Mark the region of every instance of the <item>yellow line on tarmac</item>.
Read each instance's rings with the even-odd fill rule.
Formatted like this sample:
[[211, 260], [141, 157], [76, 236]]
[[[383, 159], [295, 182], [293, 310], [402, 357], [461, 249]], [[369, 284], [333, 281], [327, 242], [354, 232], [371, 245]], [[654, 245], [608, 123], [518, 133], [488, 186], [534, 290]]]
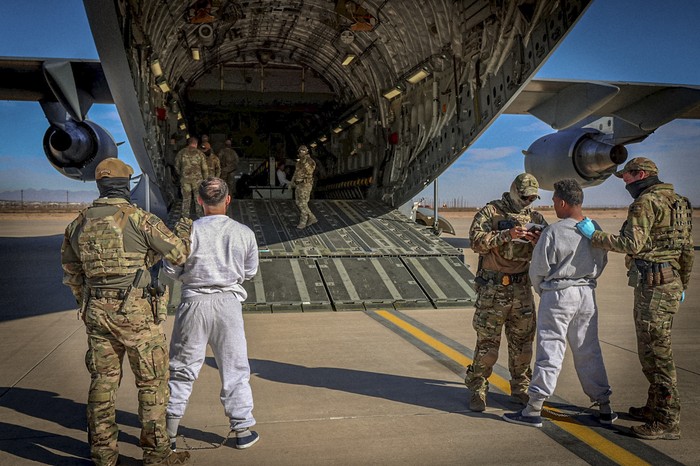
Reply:
[[[639, 466], [649, 464], [637, 456], [605, 438], [589, 428], [577, 422], [572, 418], [568, 418], [568, 422], [550, 419], [557, 426], [585, 443], [618, 464]], [[468, 366], [473, 361], [466, 356], [391, 313], [383, 310], [379, 310], [375, 313], [408, 333], [420, 341], [441, 353], [464, 367]], [[493, 373], [488, 381], [505, 393], [510, 393], [510, 382]], [[554, 408], [548, 406], [547, 410], [561, 412]]]

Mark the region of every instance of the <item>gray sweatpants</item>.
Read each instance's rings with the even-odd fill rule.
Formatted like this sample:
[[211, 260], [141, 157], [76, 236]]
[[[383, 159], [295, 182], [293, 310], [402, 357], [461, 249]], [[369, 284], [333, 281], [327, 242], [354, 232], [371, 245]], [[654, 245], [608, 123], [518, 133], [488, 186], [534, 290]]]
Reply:
[[170, 349], [170, 374], [169, 387], [171, 393], [167, 408], [168, 418], [183, 418], [194, 382], [197, 378], [205, 359], [207, 343], [211, 346], [219, 370], [222, 383], [220, 398], [232, 429], [241, 429], [254, 425], [252, 392], [249, 381], [250, 373], [241, 304], [232, 292], [198, 295], [183, 299], [176, 314]]
[[594, 402], [607, 403], [612, 392], [609, 385], [598, 338], [598, 315], [595, 300], [595, 290], [589, 286], [573, 286], [560, 290], [542, 291], [537, 318], [537, 341], [535, 366], [528, 391], [532, 404], [536, 406], [554, 393], [558, 377], [560, 373], [568, 340], [572, 353], [576, 372], [584, 392]]

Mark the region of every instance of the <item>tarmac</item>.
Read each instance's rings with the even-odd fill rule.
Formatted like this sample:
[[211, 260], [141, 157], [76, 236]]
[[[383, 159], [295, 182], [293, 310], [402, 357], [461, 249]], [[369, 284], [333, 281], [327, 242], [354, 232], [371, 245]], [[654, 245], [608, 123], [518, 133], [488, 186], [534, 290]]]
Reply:
[[[260, 442], [248, 450], [237, 450], [225, 442], [229, 425], [219, 400], [220, 379], [210, 352], [181, 425], [178, 448], [191, 450], [193, 465], [391, 465], [536, 464], [540, 465], [615, 464], [700, 464], [700, 357], [700, 291], [692, 285], [674, 323], [673, 345], [682, 403], [682, 439], [675, 441], [642, 441], [629, 436], [629, 427], [638, 423], [625, 414], [629, 407], [644, 404], [648, 385], [638, 362], [632, 315], [632, 288], [627, 287], [622, 254], [611, 254], [597, 291], [601, 345], [613, 393], [612, 406], [621, 416], [613, 426], [601, 426], [596, 419], [597, 410], [583, 393], [568, 353], [543, 429], [508, 424], [500, 418], [502, 414], [519, 408], [508, 400], [507, 354], [504, 342], [491, 385], [485, 413], [470, 413], [463, 378], [475, 344], [472, 308], [290, 313], [248, 313], [244, 314], [252, 373], [251, 380]], [[0, 286], [0, 465], [90, 465], [86, 431], [85, 412], [89, 376], [83, 362], [87, 346], [83, 323], [76, 319], [75, 302], [61, 280], [59, 252], [65, 222], [55, 218], [36, 220], [0, 220], [0, 263], [8, 273]], [[136, 393], [130, 369], [126, 368], [117, 401], [121, 465], [141, 464]], [[624, 218], [623, 214], [596, 219], [606, 231], [617, 231]], [[461, 237], [465, 237], [471, 218], [447, 215]], [[465, 250], [465, 260], [475, 271], [476, 255]], [[166, 335], [172, 331], [172, 318], [165, 322]], [[696, 267], [691, 283], [697, 284], [700, 267]]]

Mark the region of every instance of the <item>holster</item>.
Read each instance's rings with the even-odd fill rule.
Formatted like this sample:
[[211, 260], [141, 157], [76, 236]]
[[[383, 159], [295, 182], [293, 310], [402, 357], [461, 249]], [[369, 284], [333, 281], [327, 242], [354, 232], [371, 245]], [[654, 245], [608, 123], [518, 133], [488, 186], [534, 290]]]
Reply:
[[148, 287], [148, 297], [155, 324], [159, 324], [165, 321], [167, 317], [167, 307], [169, 299], [169, 289], [164, 285], [160, 285], [156, 286], [152, 286]]

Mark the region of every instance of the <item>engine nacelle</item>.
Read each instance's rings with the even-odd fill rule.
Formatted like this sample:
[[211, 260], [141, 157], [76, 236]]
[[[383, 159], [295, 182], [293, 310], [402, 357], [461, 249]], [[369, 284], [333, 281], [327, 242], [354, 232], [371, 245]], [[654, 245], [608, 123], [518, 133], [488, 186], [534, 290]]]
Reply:
[[616, 171], [617, 166], [627, 160], [627, 149], [622, 145], [613, 145], [598, 141], [596, 137], [603, 134], [596, 130], [591, 128], [572, 128], [545, 136], [535, 141], [525, 152], [525, 170], [537, 178], [541, 189], [552, 190], [555, 182], [567, 178], [574, 178], [584, 187], [597, 185], [601, 183]]
[[105, 129], [95, 123], [89, 121], [77, 122], [73, 120], [66, 120], [63, 129], [55, 125], [50, 126], [45, 133], [43, 140], [44, 151], [50, 163], [62, 174], [72, 179], [84, 181], [95, 181], [95, 167], [103, 160], [110, 157], [117, 157], [117, 146], [112, 137]]

